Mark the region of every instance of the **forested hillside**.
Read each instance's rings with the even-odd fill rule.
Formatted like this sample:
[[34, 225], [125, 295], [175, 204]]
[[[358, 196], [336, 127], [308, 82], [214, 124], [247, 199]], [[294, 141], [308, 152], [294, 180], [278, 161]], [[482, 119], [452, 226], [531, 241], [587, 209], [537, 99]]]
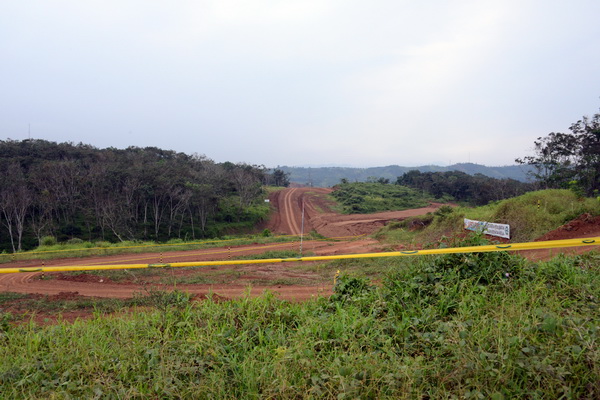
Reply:
[[381, 167], [361, 168], [337, 167], [297, 167], [283, 166], [278, 168], [289, 174], [290, 182], [317, 187], [328, 187], [336, 185], [343, 179], [352, 182], [364, 182], [373, 181], [381, 178], [393, 181], [399, 176], [414, 170], [422, 172], [442, 172], [459, 171], [471, 175], [481, 174], [485, 176], [500, 179], [512, 179], [525, 182], [529, 180], [528, 173], [533, 169], [527, 165], [517, 165], [497, 167], [489, 167], [482, 165], [470, 163], [460, 163], [445, 167], [432, 165], [413, 167], [406, 167], [395, 165]]
[[0, 250], [14, 251], [38, 245], [43, 236], [51, 235], [62, 241], [67, 239], [104, 240], [111, 241], [145, 239], [162, 241], [172, 238], [193, 239], [218, 235], [227, 223], [227, 229], [250, 227], [267, 215], [268, 207], [264, 205], [262, 185], [272, 178], [264, 167], [244, 164], [218, 163], [199, 155], [188, 155], [156, 148], [98, 149], [84, 144], [56, 143], [40, 140], [8, 141], [0, 141]]

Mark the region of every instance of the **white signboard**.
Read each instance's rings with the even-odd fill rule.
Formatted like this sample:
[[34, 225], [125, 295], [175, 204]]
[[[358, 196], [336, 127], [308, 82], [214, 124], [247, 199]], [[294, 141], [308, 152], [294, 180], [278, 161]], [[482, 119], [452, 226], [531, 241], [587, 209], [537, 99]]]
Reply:
[[472, 220], [464, 218], [464, 229], [483, 233], [489, 235], [510, 239], [510, 226], [505, 224], [489, 223], [491, 222]]

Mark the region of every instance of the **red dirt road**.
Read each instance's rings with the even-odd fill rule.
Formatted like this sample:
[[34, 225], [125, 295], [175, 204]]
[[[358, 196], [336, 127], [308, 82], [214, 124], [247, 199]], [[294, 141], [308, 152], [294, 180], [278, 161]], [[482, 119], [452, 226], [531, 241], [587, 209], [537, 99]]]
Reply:
[[[366, 214], [344, 215], [333, 212], [331, 208], [331, 204], [326, 195], [332, 192], [332, 189], [322, 188], [292, 188], [273, 193], [270, 197], [271, 203], [278, 211], [271, 220], [267, 228], [274, 232], [284, 234], [298, 234], [302, 232], [306, 233], [314, 230], [325, 237], [346, 237], [372, 234], [391, 220], [402, 220], [412, 216], [422, 215], [436, 210], [443, 204], [433, 203], [428, 207], [401, 211], [391, 211], [372, 214]], [[302, 221], [302, 211], [304, 207], [304, 225]]]

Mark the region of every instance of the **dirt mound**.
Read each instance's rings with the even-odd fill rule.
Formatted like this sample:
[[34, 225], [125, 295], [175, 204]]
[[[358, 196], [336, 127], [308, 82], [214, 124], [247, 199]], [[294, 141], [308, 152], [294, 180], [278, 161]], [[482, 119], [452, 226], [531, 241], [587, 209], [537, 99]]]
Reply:
[[[535, 240], [536, 241], [562, 240], [571, 239], [595, 237], [600, 237], [600, 216], [593, 216], [589, 214], [583, 214], [575, 219], [554, 230], [549, 232]], [[581, 254], [600, 249], [600, 246], [582, 246], [578, 247], [551, 249], [545, 249], [521, 251], [520, 254], [528, 259], [536, 261], [541, 260], [548, 260], [560, 254]]]
[[558, 228], [550, 232], [535, 240], [536, 241], [561, 240], [568, 239], [592, 237], [600, 236], [600, 216], [595, 216], [595, 217], [588, 213], [586, 213]]

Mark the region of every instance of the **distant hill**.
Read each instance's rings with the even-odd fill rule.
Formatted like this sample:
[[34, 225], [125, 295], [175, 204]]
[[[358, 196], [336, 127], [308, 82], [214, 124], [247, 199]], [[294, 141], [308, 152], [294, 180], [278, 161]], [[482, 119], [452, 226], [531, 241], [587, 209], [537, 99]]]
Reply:
[[527, 173], [531, 167], [518, 165], [495, 167], [490, 167], [482, 165], [470, 163], [460, 163], [445, 167], [431, 165], [415, 167], [405, 167], [394, 165], [381, 167], [361, 168], [339, 167], [300, 167], [280, 166], [278, 168], [289, 174], [289, 178], [292, 183], [307, 185], [318, 187], [330, 187], [339, 183], [342, 178], [344, 178], [351, 182], [365, 182], [371, 179], [386, 178], [395, 183], [396, 178], [411, 170], [418, 170], [422, 172], [435, 172], [460, 171], [471, 175], [482, 174], [486, 176], [500, 179], [509, 178], [525, 182], [529, 180]]

